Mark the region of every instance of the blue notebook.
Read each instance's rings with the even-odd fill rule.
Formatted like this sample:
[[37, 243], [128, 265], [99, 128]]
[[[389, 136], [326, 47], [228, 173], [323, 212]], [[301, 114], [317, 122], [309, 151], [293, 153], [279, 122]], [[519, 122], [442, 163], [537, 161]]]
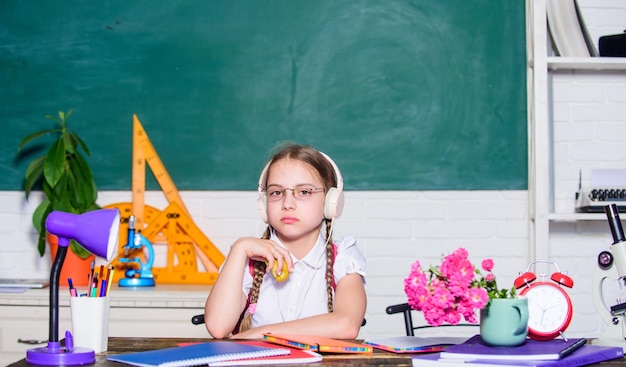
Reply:
[[205, 365], [211, 363], [250, 358], [259, 358], [290, 354], [290, 350], [285, 348], [268, 348], [230, 341], [215, 341], [203, 343], [163, 349], [107, 356], [107, 360], [125, 363], [130, 365], [142, 367], [183, 367]]

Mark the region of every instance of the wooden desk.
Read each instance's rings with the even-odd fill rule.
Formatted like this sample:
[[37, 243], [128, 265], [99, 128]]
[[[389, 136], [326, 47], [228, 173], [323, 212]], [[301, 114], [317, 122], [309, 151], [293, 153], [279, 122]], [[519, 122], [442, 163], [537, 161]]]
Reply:
[[[107, 355], [173, 347], [182, 342], [204, 342], [213, 340], [214, 339], [192, 338], [159, 338], [109, 337], [108, 352], [96, 355], [96, 362], [93, 366], [101, 366], [120, 367], [126, 365], [120, 363], [105, 360]], [[355, 366], [396, 366], [405, 367], [412, 366], [411, 354], [398, 354], [377, 350], [375, 349], [373, 354], [323, 354], [323, 361], [314, 363], [291, 365], [285, 364], [279, 365], [284, 367], [295, 366], [340, 366], [344, 367]], [[626, 367], [626, 358], [603, 362], [595, 365], [606, 367]], [[9, 367], [33, 367], [23, 359], [19, 361], [9, 365]]]
[[[96, 355], [96, 362], [94, 366], [103, 366], [118, 367], [125, 366], [125, 364], [105, 360], [107, 355], [173, 347], [182, 342], [204, 342], [214, 340], [212, 339], [188, 338], [142, 338], [120, 337], [109, 337], [108, 352]], [[412, 366], [411, 355], [402, 355], [380, 351], [376, 351], [372, 354], [357, 355], [341, 354], [325, 354], [322, 362], [292, 365], [293, 366], [406, 366], [404, 367]], [[19, 361], [9, 365], [9, 367], [33, 367], [23, 359]], [[279, 366], [287, 367], [291, 365], [283, 364]]]

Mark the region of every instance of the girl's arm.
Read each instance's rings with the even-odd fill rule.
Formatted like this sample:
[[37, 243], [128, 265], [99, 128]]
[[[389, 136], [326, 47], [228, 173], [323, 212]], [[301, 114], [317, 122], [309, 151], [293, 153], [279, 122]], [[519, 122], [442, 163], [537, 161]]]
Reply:
[[263, 333], [305, 334], [328, 337], [338, 339], [353, 339], [357, 337], [366, 312], [366, 294], [361, 275], [354, 273], [342, 277], [336, 287], [334, 309], [334, 313], [326, 313], [314, 316], [286, 322], [261, 326], [235, 335], [234, 338], [243, 338], [258, 339], [263, 337]]
[[231, 248], [228, 255], [210, 292], [205, 305], [205, 325], [209, 333], [215, 338], [219, 339], [227, 337], [234, 328], [245, 305], [247, 296], [242, 292], [242, 288], [244, 269], [248, 260], [241, 246], [237, 246], [237, 241]]
[[250, 237], [246, 237], [237, 240], [232, 246], [217, 279], [210, 292], [205, 305], [205, 325], [209, 333], [215, 338], [219, 339], [228, 337], [236, 325], [247, 301], [247, 296], [242, 290], [244, 272], [250, 258], [257, 260], [266, 260], [270, 268], [276, 260], [281, 267], [284, 261], [287, 261], [289, 270], [293, 268], [291, 258], [285, 249], [276, 249], [277, 245], [272, 241]]

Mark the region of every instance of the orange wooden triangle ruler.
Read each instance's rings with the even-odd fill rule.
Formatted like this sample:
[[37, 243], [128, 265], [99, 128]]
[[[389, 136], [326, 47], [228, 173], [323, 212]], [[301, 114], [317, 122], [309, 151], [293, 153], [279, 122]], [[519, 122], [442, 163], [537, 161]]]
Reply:
[[[121, 221], [118, 254], [112, 263], [116, 268], [116, 280], [123, 276], [125, 269], [132, 265], [119, 262], [119, 258], [137, 256], [145, 261], [145, 254], [140, 249], [130, 253], [124, 253], [124, 247], [128, 240], [128, 220], [131, 214], [135, 217], [135, 228], [143, 234], [153, 245], [165, 242], [167, 246], [167, 261], [164, 267], [151, 267], [156, 283], [171, 284], [213, 284], [217, 277], [218, 269], [226, 258], [202, 231], [196, 226], [182, 200], [178, 191], [139, 120], [137, 116], [133, 114], [132, 189], [132, 203], [113, 204], [106, 207], [117, 207], [121, 212]], [[146, 164], [147, 163], [169, 203], [165, 210], [161, 212], [144, 204]], [[197, 261], [198, 258], [206, 271], [200, 271]]]

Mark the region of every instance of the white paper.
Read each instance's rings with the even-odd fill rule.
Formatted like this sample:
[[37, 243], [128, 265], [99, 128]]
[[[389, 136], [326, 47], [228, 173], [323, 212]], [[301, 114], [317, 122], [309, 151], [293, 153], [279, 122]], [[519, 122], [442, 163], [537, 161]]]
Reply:
[[626, 169], [593, 169], [591, 172], [591, 188], [626, 188]]

